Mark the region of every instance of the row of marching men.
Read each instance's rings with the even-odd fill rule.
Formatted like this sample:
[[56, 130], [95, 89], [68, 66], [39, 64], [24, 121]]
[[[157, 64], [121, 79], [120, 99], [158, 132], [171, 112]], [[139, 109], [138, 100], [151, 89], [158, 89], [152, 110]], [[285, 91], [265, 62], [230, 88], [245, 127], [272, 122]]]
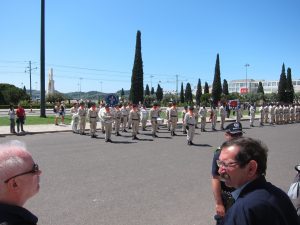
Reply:
[[[298, 124], [300, 121], [300, 105], [276, 104], [267, 104], [259, 107], [260, 120], [259, 118], [260, 127], [267, 123], [272, 124], [270, 125], [277, 124], [285, 124], [297, 122]], [[254, 125], [256, 111], [255, 107], [252, 103], [249, 110], [250, 116], [250, 126], [253, 127]]]

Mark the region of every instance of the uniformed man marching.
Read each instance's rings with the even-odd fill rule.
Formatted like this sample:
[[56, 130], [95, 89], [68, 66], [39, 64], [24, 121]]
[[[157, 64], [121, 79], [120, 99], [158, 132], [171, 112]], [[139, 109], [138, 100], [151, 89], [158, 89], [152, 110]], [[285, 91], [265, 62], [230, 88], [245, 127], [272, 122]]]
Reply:
[[120, 107], [122, 107], [122, 104], [118, 105], [115, 106], [114, 115], [115, 131], [115, 135], [117, 136], [121, 136], [119, 132], [120, 131], [120, 127], [122, 114], [120, 110]]
[[152, 136], [155, 137], [159, 137], [156, 134], [158, 125], [157, 122], [157, 118], [159, 117], [159, 113], [158, 104], [156, 103], [154, 103], [152, 108], [151, 108], [149, 117], [150, 117], [152, 128]]
[[199, 113], [198, 113], [200, 117], [201, 123], [201, 132], [205, 132], [206, 130], [205, 131], [206, 123], [207, 111], [205, 105], [204, 105], [199, 109]]
[[79, 130], [80, 135], [85, 135], [85, 131], [86, 121], [87, 112], [85, 107], [85, 103], [82, 101], [80, 101], [80, 106], [78, 110], [79, 120], [79, 124], [80, 132]]
[[72, 128], [73, 133], [78, 133], [79, 115], [78, 117], [78, 106], [77, 101], [70, 110], [70, 112], [72, 116], [71, 126]]
[[193, 140], [195, 132], [195, 126], [196, 122], [194, 112], [194, 107], [189, 105], [188, 110], [189, 108], [188, 113], [185, 114], [185, 118], [184, 119], [187, 132], [187, 137], [188, 145], [194, 145]]
[[139, 112], [136, 104], [134, 104], [133, 103], [132, 108], [129, 114], [129, 120], [131, 121], [132, 125], [132, 139], [134, 140], [138, 140], [137, 136], [140, 120], [140, 114]]
[[90, 124], [90, 132], [91, 138], [96, 138], [96, 134], [97, 122], [99, 118], [98, 115], [98, 111], [96, 107], [96, 105], [93, 101], [93, 103], [91, 103], [91, 106], [89, 110], [88, 111], [88, 117]]
[[173, 101], [172, 106], [169, 111], [169, 114], [167, 119], [170, 123], [171, 125], [170, 129], [171, 133], [171, 136], [175, 136], [176, 135], [175, 130], [177, 126], [178, 118], [178, 112], [176, 106], [176, 102], [174, 102]]
[[226, 116], [225, 103], [222, 103], [222, 104], [219, 109], [220, 121], [220, 129], [223, 130], [224, 130], [224, 125]]
[[187, 134], [186, 128], [186, 124], [184, 119], [185, 117], [185, 115], [188, 111], [188, 106], [184, 106], [184, 108], [182, 112], [182, 130], [183, 134]]
[[255, 104], [251, 104], [250, 108], [249, 112], [250, 110], [250, 127], [254, 127], [255, 115], [255, 110], [256, 112], [254, 105]]
[[149, 114], [147, 110], [145, 105], [142, 105], [141, 110], [140, 108], [141, 119], [141, 123], [142, 131], [146, 131], [146, 126], [149, 115]]
[[122, 118], [121, 119], [122, 130], [123, 132], [127, 132], [126, 127], [128, 120], [128, 111], [126, 107], [126, 104], [123, 104], [123, 105], [120, 111], [121, 111]]
[[105, 105], [105, 109], [102, 113], [101, 118], [103, 120], [105, 128], [105, 142], [112, 142], [111, 138], [112, 128], [113, 119], [113, 115], [110, 111], [109, 105], [107, 104]]

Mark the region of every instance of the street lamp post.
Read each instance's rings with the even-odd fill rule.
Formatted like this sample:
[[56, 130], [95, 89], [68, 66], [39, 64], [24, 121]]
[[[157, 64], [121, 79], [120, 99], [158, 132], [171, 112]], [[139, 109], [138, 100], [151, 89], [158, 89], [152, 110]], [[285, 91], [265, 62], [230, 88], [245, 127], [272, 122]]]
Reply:
[[246, 72], [246, 91], [248, 94], [248, 86], [247, 73], [247, 69], [250, 65], [247, 63], [245, 64]]

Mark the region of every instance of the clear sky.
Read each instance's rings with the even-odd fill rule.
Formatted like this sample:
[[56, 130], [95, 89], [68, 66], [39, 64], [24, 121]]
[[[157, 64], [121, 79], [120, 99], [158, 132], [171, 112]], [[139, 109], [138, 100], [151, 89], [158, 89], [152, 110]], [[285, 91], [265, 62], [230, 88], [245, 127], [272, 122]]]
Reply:
[[[246, 79], [246, 63], [250, 65], [247, 69], [248, 79], [279, 80], [282, 64], [292, 69], [292, 79], [300, 79], [300, 0], [294, 0], [172, 0], [45, 0], [46, 60], [46, 88], [48, 81], [48, 71], [53, 67], [55, 84], [55, 89], [61, 92], [82, 91], [102, 91], [107, 93], [130, 89], [131, 75], [133, 66], [137, 31], [141, 30], [142, 55], [144, 70], [144, 87], [148, 84], [156, 89], [158, 82], [164, 90], [172, 91], [176, 89], [176, 75], [178, 75], [178, 89], [182, 83], [190, 82], [193, 88], [200, 78], [203, 86], [205, 81], [211, 84], [213, 80], [216, 57], [219, 52], [220, 59], [221, 80]], [[9, 83], [20, 87], [24, 84], [29, 90], [29, 73], [24, 73], [31, 60], [33, 68], [38, 68], [32, 71], [32, 89], [40, 89], [40, 0], [0, 0], [0, 28], [0, 83]]]

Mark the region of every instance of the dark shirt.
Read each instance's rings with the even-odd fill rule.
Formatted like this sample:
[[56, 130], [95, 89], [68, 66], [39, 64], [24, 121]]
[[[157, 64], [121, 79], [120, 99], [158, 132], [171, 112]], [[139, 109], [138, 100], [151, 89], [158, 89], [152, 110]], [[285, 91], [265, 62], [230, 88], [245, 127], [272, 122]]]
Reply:
[[38, 218], [26, 209], [22, 207], [11, 205], [0, 203], [0, 225], [36, 225], [38, 221]]
[[242, 190], [237, 199], [233, 205], [226, 214], [224, 221], [225, 225], [298, 225], [296, 210], [285, 192], [270, 183], [266, 181], [265, 177], [262, 176], [246, 185]]
[[[215, 151], [212, 163], [212, 172], [211, 172], [213, 176], [218, 176], [220, 175], [218, 171], [219, 169], [219, 167], [217, 165], [216, 160], [218, 160], [220, 155], [220, 151], [221, 152], [219, 148]], [[228, 187], [227, 187], [223, 181], [219, 181], [221, 182], [221, 189], [226, 192], [230, 192], [234, 191], [234, 188]]]

